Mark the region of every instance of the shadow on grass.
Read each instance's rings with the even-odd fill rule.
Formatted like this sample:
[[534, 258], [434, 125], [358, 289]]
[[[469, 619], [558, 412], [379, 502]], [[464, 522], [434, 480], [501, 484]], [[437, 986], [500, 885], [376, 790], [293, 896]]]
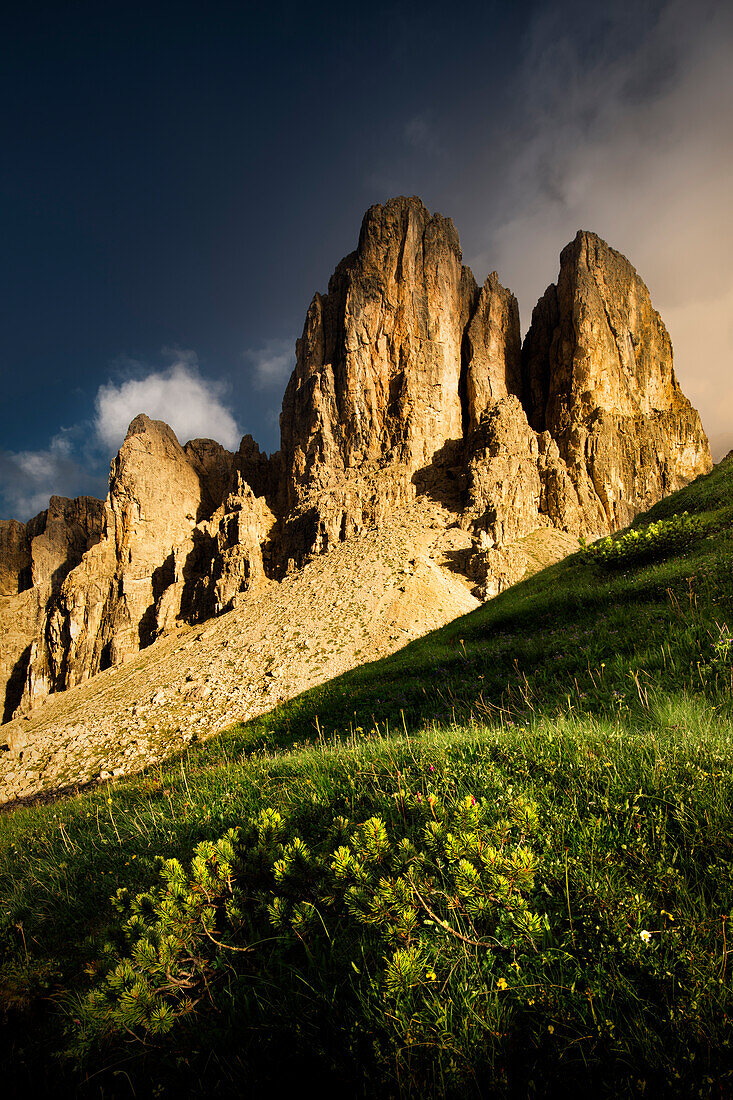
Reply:
[[223, 753], [257, 752], [368, 732], [376, 727], [385, 732], [414, 732], [428, 725], [479, 719], [490, 722], [505, 714], [523, 720], [581, 711], [611, 718], [644, 706], [644, 692], [651, 685], [670, 691], [716, 689], [714, 676], [693, 682], [692, 671], [704, 663], [725, 603], [733, 597], [733, 581], [728, 571], [715, 569], [713, 544], [704, 544], [685, 556], [647, 566], [626, 575], [605, 576], [577, 555], [510, 589], [492, 602], [380, 661], [360, 667], [309, 691], [242, 725], [234, 726], [197, 751], [213, 763]]
[[[467, 784], [487, 783], [488, 767], [499, 769], [502, 788], [515, 783], [543, 805], [546, 814], [545, 905], [573, 966], [604, 959], [577, 987], [584, 990], [618, 965], [599, 927], [642, 954], [609, 990], [609, 1004], [655, 956], [640, 947], [636, 895], [648, 890], [655, 921], [668, 909], [680, 926], [684, 904], [689, 907], [689, 928], [700, 934], [699, 960], [716, 958], [719, 914], [730, 911], [730, 752], [714, 742], [731, 707], [730, 657], [713, 648], [731, 608], [730, 531], [722, 529], [681, 557], [607, 577], [578, 554], [504, 593], [489, 604], [379, 662], [354, 670], [153, 769], [63, 800], [46, 795], [0, 820], [0, 951], [5, 962], [0, 993], [17, 1024], [5, 1031], [5, 1064], [26, 1067], [28, 1081], [44, 1082], [62, 1095], [63, 1075], [46, 1053], [63, 1045], [59, 1017], [39, 1023], [32, 1014], [93, 982], [115, 919], [109, 898], [119, 886], [142, 891], [157, 881], [159, 857], [188, 859], [197, 841], [216, 838], [268, 805], [290, 807], [304, 825], [329, 823], [333, 814], [347, 812], [357, 821], [373, 812], [398, 813], [393, 788], [402, 769], [416, 768], [421, 778], [444, 765]], [[527, 1042], [557, 1029], [562, 1007], [548, 1001], [543, 1008], [526, 1006]], [[724, 489], [703, 480], [704, 493], [690, 486], [685, 507], [725, 499]], [[576, 974], [550, 968], [542, 979], [550, 990], [575, 988]], [[579, 991], [576, 1021], [592, 1029], [593, 1004]], [[70, 1076], [71, 1094], [95, 1094], [96, 1083]], [[691, 901], [680, 891], [679, 852], [684, 852]], [[595, 859], [614, 873], [601, 884], [589, 871]], [[572, 955], [581, 927], [587, 939], [587, 958]], [[202, 1079], [213, 1085], [207, 1050], [200, 1055]], [[663, 1036], [671, 1044], [681, 1024], [676, 1017]], [[640, 1033], [661, 1014], [639, 1016]], [[574, 829], [577, 847], [568, 860], [568, 838]], [[664, 964], [671, 971], [687, 965], [681, 957]], [[692, 1009], [686, 1042], [696, 1042]], [[663, 987], [664, 970], [648, 979]], [[640, 841], [633, 853], [627, 846], [629, 835]], [[664, 1003], [658, 989], [648, 1003]], [[116, 1067], [106, 1068], [106, 1089]]]

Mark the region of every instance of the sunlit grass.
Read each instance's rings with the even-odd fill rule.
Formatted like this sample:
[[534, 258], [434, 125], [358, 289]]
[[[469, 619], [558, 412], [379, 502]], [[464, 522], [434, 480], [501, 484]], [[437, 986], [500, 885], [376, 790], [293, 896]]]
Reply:
[[[157, 1084], [190, 1095], [302, 1086], [308, 1078], [349, 1095], [548, 1095], [552, 1090], [613, 1095], [724, 1095], [731, 1091], [733, 785], [731, 464], [651, 512], [658, 519], [685, 510], [706, 514], [707, 535], [675, 557], [608, 574], [579, 553], [385, 661], [355, 670], [142, 775], [56, 803], [25, 808], [0, 819], [0, 937], [8, 1058], [17, 1068], [19, 1087], [55, 1085], [131, 1095], [114, 1075], [121, 1064], [141, 1096]], [[283, 815], [287, 837], [300, 836], [327, 866], [337, 818], [355, 827], [378, 814], [392, 838], [417, 840], [428, 805], [452, 807], [467, 796], [483, 806], [485, 828], [497, 830], [523, 800], [536, 808], [538, 827], [527, 842], [538, 864], [525, 903], [544, 922], [534, 938], [488, 922], [474, 934], [460, 905], [446, 911], [468, 943], [436, 929], [418, 897], [419, 929], [381, 948], [374, 930], [348, 925], [322, 893], [320, 921], [301, 940], [272, 926], [253, 900], [244, 940], [219, 915], [214, 938], [232, 935], [232, 946], [270, 937], [275, 943], [248, 953], [211, 948], [209, 990], [169, 1032], [156, 1038], [135, 1027], [84, 1043], [79, 1005], [126, 949], [110, 897], [122, 886], [134, 893], [157, 888], [160, 856], [189, 868], [195, 845], [240, 828], [242, 837], [264, 807]], [[417, 967], [401, 995], [385, 961], [404, 948], [399, 967]], [[82, 1060], [58, 1062], [47, 1052], [76, 1049]]]

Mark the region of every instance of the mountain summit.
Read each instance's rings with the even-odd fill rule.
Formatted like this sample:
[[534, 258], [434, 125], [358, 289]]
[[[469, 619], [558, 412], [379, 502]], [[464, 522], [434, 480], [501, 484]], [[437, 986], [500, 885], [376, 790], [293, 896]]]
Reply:
[[[5, 720], [31, 712], [41, 700], [121, 664], [171, 631], [218, 616], [294, 576], [316, 557], [365, 534], [391, 527], [408, 508], [412, 524], [422, 507], [440, 535], [419, 551], [461, 584], [469, 604], [439, 596], [442, 620], [520, 579], [538, 556], [545, 562], [566, 554], [580, 536], [599, 537], [626, 525], [636, 513], [711, 468], [710, 451], [698, 415], [682, 393], [674, 374], [671, 340], [644, 284], [628, 260], [591, 232], [580, 232], [561, 253], [559, 278], [539, 300], [522, 346], [517, 301], [492, 272], [480, 288], [463, 262], [458, 236], [450, 219], [429, 212], [418, 198], [400, 197], [366, 211], [356, 249], [336, 267], [326, 294], [316, 294], [308, 310], [281, 413], [281, 450], [268, 458], [247, 435], [235, 455], [209, 439], [180, 444], [169, 426], [140, 414], [133, 422], [112, 467], [107, 501], [52, 499], [48, 510], [26, 524], [0, 522], [0, 619]], [[431, 611], [419, 629], [438, 624]]]

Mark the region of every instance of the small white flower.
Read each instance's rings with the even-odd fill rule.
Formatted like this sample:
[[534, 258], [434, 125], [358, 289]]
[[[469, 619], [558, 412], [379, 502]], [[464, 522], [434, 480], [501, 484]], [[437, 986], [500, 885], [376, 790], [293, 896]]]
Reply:
[[640, 932], [640, 937], [644, 944], [647, 945], [651, 942], [651, 933], [645, 929]]

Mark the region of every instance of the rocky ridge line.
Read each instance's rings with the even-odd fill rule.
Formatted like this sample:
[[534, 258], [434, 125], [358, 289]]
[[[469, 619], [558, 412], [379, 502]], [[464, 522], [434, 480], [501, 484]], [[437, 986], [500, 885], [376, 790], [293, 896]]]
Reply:
[[170, 427], [141, 415], [134, 420], [111, 470], [108, 501], [53, 499], [45, 519], [0, 524], [0, 621], [6, 717], [31, 712], [42, 700], [130, 660], [173, 630], [221, 615], [300, 569], [315, 557], [389, 524], [405, 508], [438, 506], [457, 539], [450, 566], [483, 599], [523, 576], [530, 563], [523, 544], [531, 538], [566, 553], [574, 537], [603, 535], [628, 523], [634, 514], [711, 467], [708, 445], [697, 414], [679, 389], [673, 370], [671, 342], [645, 286], [629, 262], [592, 233], [580, 232], [561, 254], [559, 279], [539, 300], [522, 347], [516, 299], [493, 272], [480, 288], [462, 259], [457, 233], [449, 219], [429, 213], [419, 199], [398, 198], [367, 211], [356, 250], [336, 267], [326, 295], [316, 294], [308, 311], [281, 417], [281, 451], [268, 459], [247, 436], [235, 455], [210, 440], [194, 440], [181, 447]]

